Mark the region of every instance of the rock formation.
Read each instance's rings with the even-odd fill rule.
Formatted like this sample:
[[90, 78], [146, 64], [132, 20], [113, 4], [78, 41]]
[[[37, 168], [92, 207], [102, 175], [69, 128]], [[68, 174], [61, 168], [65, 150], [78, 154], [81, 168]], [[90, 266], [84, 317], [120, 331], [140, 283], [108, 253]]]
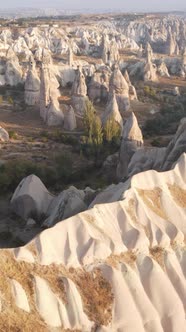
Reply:
[[52, 70], [51, 60], [51, 56], [47, 52], [43, 50], [43, 59], [41, 71], [41, 75], [40, 94], [40, 115], [46, 123], [47, 119], [47, 116], [48, 110], [50, 106], [54, 109], [58, 109], [59, 107], [57, 104], [57, 98], [58, 98], [60, 94], [58, 89], [59, 85], [59, 84]]
[[102, 48], [102, 59], [104, 64], [108, 64], [110, 60], [110, 54], [109, 45], [109, 41], [107, 35], [103, 35]]
[[68, 64], [71, 68], [73, 65], [73, 52], [71, 47], [69, 45], [68, 56]]
[[[133, 177], [128, 187], [123, 183], [108, 189], [106, 204], [99, 203], [95, 207], [59, 223], [55, 226], [43, 232], [27, 245], [18, 249], [0, 250], [1, 285], [5, 285], [1, 290], [4, 305], [4, 309], [1, 313], [0, 328], [4, 331], [8, 318], [10, 330], [17, 328], [22, 331], [25, 327], [23, 317], [27, 317], [26, 325], [28, 330], [45, 331], [53, 329], [86, 331], [97, 330], [101, 332], [120, 331], [136, 331], [141, 332], [148, 331], [185, 331], [185, 311], [184, 307], [185, 281], [185, 239], [186, 235], [185, 224], [185, 200], [186, 180], [185, 176], [186, 162], [186, 156], [182, 155], [174, 169], [168, 172], [160, 173], [153, 170], [139, 174]], [[113, 201], [113, 189], [118, 199]]]
[[7, 131], [3, 128], [0, 126], [0, 140], [1, 142], [5, 142], [9, 141], [9, 135]]
[[40, 93], [40, 80], [35, 66], [35, 62], [33, 57], [30, 57], [29, 64], [29, 68], [26, 79], [25, 84], [25, 102], [26, 104], [31, 106], [36, 105], [39, 103]]
[[38, 177], [34, 175], [30, 175], [22, 180], [16, 189], [11, 200], [11, 208], [14, 213], [27, 221], [29, 218], [33, 218], [35, 221], [39, 221], [41, 217], [46, 214], [49, 206], [53, 198], [53, 197], [48, 191]]
[[50, 227], [54, 225], [58, 222], [62, 220], [66, 219], [74, 215], [87, 209], [87, 206], [84, 201], [85, 197], [85, 195], [84, 191], [80, 191], [74, 187], [71, 187], [66, 190], [65, 190], [55, 198], [49, 208], [48, 214], [49, 216], [45, 221], [43, 225], [47, 227]]
[[151, 59], [152, 61], [153, 55], [153, 51], [151, 46], [149, 42], [146, 44], [145, 51], [145, 57], [148, 57], [148, 55]]
[[135, 87], [133, 86], [131, 82], [129, 77], [128, 72], [129, 71], [125, 70], [124, 77], [127, 83], [128, 83], [129, 89], [129, 96], [130, 100], [138, 100], [138, 99]]
[[143, 145], [143, 138], [142, 133], [138, 125], [138, 123], [134, 113], [131, 113], [130, 117], [129, 117], [124, 126], [120, 150], [118, 167], [117, 168], [117, 177], [120, 179], [124, 179], [128, 177], [128, 167], [131, 159], [137, 150], [142, 149]]
[[23, 83], [23, 74], [21, 66], [20, 66], [18, 58], [14, 52], [11, 47], [10, 47], [7, 52], [6, 57], [7, 59], [5, 71], [5, 81], [7, 85], [14, 86], [18, 85], [19, 83]]
[[156, 81], [158, 80], [157, 75], [157, 70], [156, 66], [152, 63], [151, 52], [147, 51], [147, 57], [146, 62], [144, 66], [143, 73], [143, 79], [145, 82], [152, 81]]
[[129, 95], [129, 87], [127, 83], [118, 66], [116, 65], [115, 64], [113, 72], [110, 78], [109, 87], [110, 94], [111, 93], [115, 93], [119, 109], [120, 112], [129, 110], [130, 106]]
[[170, 77], [167, 66], [166, 65], [164, 61], [162, 60], [159, 66], [158, 67], [157, 71], [160, 76], [163, 77]]
[[185, 118], [181, 120], [180, 125], [175, 135], [169, 144], [167, 148], [145, 148], [140, 150], [135, 153], [131, 159], [130, 163], [128, 167], [128, 177], [133, 175], [150, 169], [154, 169], [158, 171], [166, 171], [171, 169], [174, 165], [182, 153], [186, 152], [186, 120]]
[[170, 56], [174, 54], [175, 54], [176, 47], [176, 43], [174, 38], [173, 35], [171, 27], [169, 25], [168, 32], [166, 46], [166, 54], [170, 55]]
[[116, 41], [114, 37], [110, 42], [109, 40], [107, 36], [108, 35], [104, 35], [103, 37], [102, 48], [102, 57], [103, 63], [111, 66], [112, 65], [119, 62], [120, 57], [119, 52], [118, 46]]
[[109, 98], [107, 106], [105, 111], [103, 115], [102, 122], [104, 127], [106, 125], [107, 121], [112, 119], [115, 120], [120, 126], [122, 131], [123, 127], [123, 120], [119, 111], [117, 102], [115, 94], [115, 92], [113, 92], [113, 93], [109, 95]]
[[87, 88], [84, 75], [81, 68], [79, 67], [78, 67], [75, 78], [72, 88], [72, 105], [76, 113], [77, 113], [82, 115], [84, 113], [85, 105], [87, 98]]
[[88, 95], [91, 100], [95, 102], [102, 102], [107, 100], [108, 99], [109, 83], [109, 73], [106, 71], [102, 71], [98, 70], [100, 71], [96, 71], [93, 75], [90, 82], [88, 91]]
[[52, 96], [49, 105], [47, 106], [46, 113], [46, 117], [45, 121], [48, 126], [63, 126], [64, 122], [64, 115], [61, 109], [57, 98], [53, 97], [52, 99]]

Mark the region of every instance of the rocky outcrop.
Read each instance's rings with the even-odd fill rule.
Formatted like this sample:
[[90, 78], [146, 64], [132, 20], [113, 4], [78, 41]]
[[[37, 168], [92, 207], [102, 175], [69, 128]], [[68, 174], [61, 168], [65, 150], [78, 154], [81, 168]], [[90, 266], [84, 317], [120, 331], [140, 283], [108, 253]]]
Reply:
[[[42, 59], [43, 59], [41, 71], [41, 75], [40, 94], [40, 115], [46, 123], [47, 119], [48, 110], [50, 107], [54, 110], [55, 109], [57, 110], [59, 108], [57, 100], [60, 94], [58, 89], [59, 85], [59, 84], [52, 70], [51, 59], [51, 57], [49, 53], [45, 51], [43, 51], [43, 55]], [[52, 111], [53, 114], [56, 113]]]
[[102, 57], [103, 63], [111, 66], [112, 65], [119, 62], [120, 57], [119, 52], [118, 45], [114, 37], [110, 42], [107, 35], [105, 35], [103, 36], [102, 49]]
[[68, 63], [69, 67], [72, 67], [73, 65], [73, 52], [71, 47], [69, 45], [68, 56]]
[[85, 199], [85, 195], [84, 191], [79, 190], [74, 187], [71, 187], [66, 190], [65, 190], [54, 199], [49, 207], [49, 209], [48, 213], [49, 217], [44, 222], [43, 226], [48, 227], [50, 227], [54, 225], [58, 222], [68, 218], [87, 209], [87, 206], [84, 201]]
[[95, 72], [92, 77], [89, 85], [88, 94], [89, 98], [94, 102], [102, 102], [108, 99], [109, 85], [109, 79], [110, 75], [109, 75], [108, 71], [101, 71], [99, 70]]
[[111, 93], [113, 94], [110, 94], [107, 106], [105, 112], [103, 113], [102, 122], [103, 126], [105, 126], [108, 120], [113, 120], [118, 123], [121, 128], [122, 131], [123, 127], [123, 120], [119, 111], [117, 102], [115, 94], [115, 92]]
[[173, 35], [171, 27], [169, 25], [168, 32], [166, 46], [166, 54], [170, 55], [170, 56], [175, 54], [176, 48], [176, 44], [175, 39]]
[[30, 57], [29, 65], [29, 69], [26, 77], [25, 86], [25, 103], [30, 106], [36, 105], [39, 103], [40, 93], [40, 80], [35, 66], [35, 62], [33, 57]]
[[51, 100], [47, 108], [46, 113], [46, 117], [45, 121], [48, 126], [63, 126], [64, 122], [64, 116], [63, 112], [60, 108], [59, 102], [58, 102], [57, 98], [51, 98]]
[[151, 52], [148, 51], [147, 54], [147, 58], [146, 62], [144, 66], [143, 73], [143, 79], [145, 82], [152, 81], [157, 81], [158, 79], [157, 74], [157, 70], [156, 65], [152, 63]]
[[[61, 222], [50, 229], [44, 231], [26, 246], [20, 248], [0, 251], [1, 285], [6, 285], [1, 290], [3, 298], [4, 308], [1, 313], [0, 328], [3, 330], [8, 318], [11, 330], [16, 326], [20, 331], [26, 327], [22, 317], [26, 314], [28, 331], [33, 328], [37, 331], [54, 329], [88, 331], [96, 329], [101, 332], [120, 331], [136, 331], [141, 332], [148, 331], [184, 331], [185, 325], [184, 293], [185, 287], [185, 239], [186, 235], [185, 222], [186, 158], [184, 154], [172, 171], [161, 173], [152, 170], [134, 176], [128, 186], [122, 183], [107, 189], [107, 200], [104, 204], [100, 203], [88, 210]], [[36, 308], [32, 312], [32, 305]], [[116, 199], [114, 200], [114, 190]]]
[[153, 55], [153, 51], [151, 46], [149, 42], [147, 42], [145, 49], [144, 54], [147, 59], [148, 55], [151, 59], [152, 61]]
[[175, 135], [172, 140], [169, 144], [167, 148], [145, 148], [138, 151], [134, 154], [128, 166], [128, 177], [133, 175], [150, 169], [154, 169], [158, 171], [166, 171], [171, 169], [174, 165], [182, 153], [186, 152], [186, 120], [185, 118], [181, 120], [180, 125]]
[[138, 100], [137, 93], [135, 88], [132, 84], [130, 80], [129, 75], [127, 70], [125, 70], [124, 77], [129, 87], [129, 96], [130, 100]]
[[87, 94], [87, 85], [86, 87], [85, 77], [82, 71], [81, 67], [78, 67], [76, 74], [76, 75], [72, 88], [72, 95], [75, 96], [86, 96]]
[[5, 70], [5, 80], [6, 84], [11, 86], [15, 86], [21, 83], [23, 83], [23, 74], [21, 66], [20, 66], [18, 58], [12, 49], [13, 48], [9, 48], [6, 55], [7, 60]]
[[137, 150], [142, 149], [143, 145], [143, 138], [142, 133], [138, 125], [138, 123], [134, 113], [133, 114], [132, 112], [126, 123], [123, 129], [123, 132], [121, 144], [119, 156], [119, 162], [117, 168], [117, 175], [118, 179], [126, 179], [128, 176], [128, 167], [131, 159]]
[[84, 113], [86, 101], [87, 101], [87, 88], [84, 75], [81, 68], [79, 67], [78, 67], [75, 78], [72, 88], [72, 105], [76, 113], [80, 114], [81, 115]]
[[120, 112], [129, 110], [130, 106], [129, 95], [129, 87], [127, 83], [118, 66], [116, 65], [115, 64], [113, 72], [110, 78], [109, 87], [110, 94], [115, 93], [119, 109]]
[[0, 126], [0, 140], [1, 142], [5, 142], [9, 141], [9, 135], [7, 131], [3, 128]]
[[170, 75], [168, 71], [168, 69], [164, 61], [162, 60], [160, 64], [157, 69], [158, 74], [162, 77], [170, 77]]
[[11, 208], [14, 213], [19, 216], [25, 220], [32, 218], [37, 221], [38, 221], [46, 215], [48, 208], [50, 204], [53, 199], [53, 197], [48, 191], [38, 177], [34, 175], [30, 175], [22, 180], [16, 189], [11, 200]]

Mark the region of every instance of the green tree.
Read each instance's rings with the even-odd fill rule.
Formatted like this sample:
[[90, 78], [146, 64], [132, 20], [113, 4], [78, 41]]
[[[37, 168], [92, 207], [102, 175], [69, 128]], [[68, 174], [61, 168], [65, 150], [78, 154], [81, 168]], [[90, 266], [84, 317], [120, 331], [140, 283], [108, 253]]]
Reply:
[[109, 118], [106, 123], [104, 129], [104, 138], [106, 142], [111, 143], [111, 142], [120, 140], [121, 134], [121, 128], [119, 124], [115, 121], [113, 117], [111, 118]]
[[103, 130], [100, 118], [99, 117], [96, 113], [96, 111], [93, 105], [90, 101], [87, 101], [83, 119], [84, 125], [85, 135], [87, 135], [83, 137], [83, 144], [87, 146], [87, 150], [96, 157], [96, 160], [98, 158], [102, 147], [103, 141]]

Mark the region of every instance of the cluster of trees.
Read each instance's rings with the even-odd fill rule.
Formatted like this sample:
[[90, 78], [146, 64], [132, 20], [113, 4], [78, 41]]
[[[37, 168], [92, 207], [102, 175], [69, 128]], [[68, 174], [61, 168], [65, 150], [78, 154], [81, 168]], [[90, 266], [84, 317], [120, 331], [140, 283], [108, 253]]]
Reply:
[[106, 126], [102, 126], [102, 122], [95, 109], [93, 105], [90, 101], [87, 101], [83, 119], [84, 125], [85, 136], [82, 137], [81, 144], [82, 150], [86, 155], [93, 156], [97, 162], [100, 158], [101, 160], [106, 155], [116, 151], [113, 150], [117, 150], [119, 145], [120, 145], [121, 131], [120, 125], [112, 118], [108, 119], [105, 125]]

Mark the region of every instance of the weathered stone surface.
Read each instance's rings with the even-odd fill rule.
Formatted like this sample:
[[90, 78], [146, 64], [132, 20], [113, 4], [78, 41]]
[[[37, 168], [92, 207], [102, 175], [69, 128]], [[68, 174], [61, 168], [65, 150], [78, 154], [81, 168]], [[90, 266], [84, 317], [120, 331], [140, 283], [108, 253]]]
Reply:
[[115, 120], [120, 126], [122, 131], [123, 127], [123, 120], [119, 111], [117, 102], [115, 94], [115, 92], [111, 93], [113, 94], [110, 94], [107, 106], [105, 112], [103, 114], [102, 120], [103, 126], [105, 126], [108, 120], [112, 119]]
[[135, 152], [143, 147], [143, 138], [142, 133], [138, 125], [138, 123], [134, 113], [132, 113], [126, 122], [126, 123], [123, 129], [123, 132], [121, 144], [119, 158], [119, 162], [117, 168], [117, 177], [120, 179], [124, 179], [128, 177], [128, 167], [131, 159]]
[[26, 220], [32, 218], [38, 221], [44, 215], [46, 215], [49, 205], [53, 199], [53, 197], [48, 191], [38, 177], [34, 175], [30, 175], [22, 180], [16, 189], [11, 200], [11, 208], [14, 213]]
[[40, 80], [35, 66], [35, 62], [33, 57], [30, 57], [29, 65], [29, 69], [27, 73], [25, 84], [25, 102], [26, 104], [31, 106], [35, 105], [39, 103], [40, 93]]
[[109, 87], [110, 94], [111, 93], [115, 93], [119, 109], [119, 111], [125, 111], [129, 109], [130, 108], [129, 95], [129, 87], [127, 83], [118, 66], [116, 66], [118, 65], [114, 66], [114, 70], [110, 78]]
[[7, 131], [3, 128], [0, 126], [0, 140], [1, 142], [5, 142], [9, 141], [9, 135]]

